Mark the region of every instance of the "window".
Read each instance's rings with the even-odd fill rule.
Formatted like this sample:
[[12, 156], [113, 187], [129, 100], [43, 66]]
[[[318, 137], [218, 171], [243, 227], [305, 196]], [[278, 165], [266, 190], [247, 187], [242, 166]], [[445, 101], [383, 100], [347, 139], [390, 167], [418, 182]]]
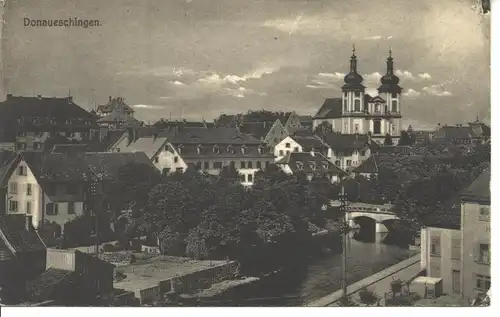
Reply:
[[246, 147], [244, 146], [242, 146], [241, 151], [242, 154], [245, 154], [246, 150]]
[[336, 160], [335, 163], [335, 165], [340, 166], [341, 164], [340, 160]]
[[72, 124], [72, 120], [70, 119], [66, 119], [66, 123], [67, 125], [71, 125]]
[[56, 203], [48, 203], [46, 206], [46, 214], [49, 215], [57, 215], [58, 213], [58, 204]]
[[439, 236], [435, 236], [431, 238], [431, 246], [430, 255], [433, 256], [440, 257], [440, 250], [441, 252], [440, 243], [440, 238]]
[[201, 154], [202, 150], [202, 149], [201, 145], [198, 145], [197, 148], [197, 154]]
[[258, 148], [258, 152], [259, 154], [263, 154], [264, 152], [264, 150], [262, 146], [259, 146]]
[[241, 161], [240, 164], [240, 168], [246, 168], [246, 162], [245, 161]]
[[351, 160], [347, 160], [346, 163], [347, 166], [351, 166], [352, 162]]
[[297, 169], [299, 170], [303, 170], [303, 166], [302, 162], [297, 162], [296, 165], [297, 165]]
[[9, 200], [9, 211], [12, 212], [17, 212], [18, 210], [18, 202], [14, 200]]
[[365, 152], [363, 149], [361, 152], [360, 150], [360, 155], [363, 156], [365, 156]]
[[38, 137], [42, 137], [43, 136], [43, 132], [37, 131], [36, 133], [35, 131], [35, 136]]
[[180, 144], [178, 148], [177, 147], [177, 152], [180, 154], [182, 154], [183, 148], [182, 144], [181, 146]]
[[344, 104], [344, 112], [348, 112], [348, 106], [346, 101]]
[[50, 121], [51, 124], [54, 125], [57, 123], [56, 119], [54, 118], [53, 117]]
[[290, 148], [291, 147], [290, 143], [286, 143], [285, 146], [286, 148]]
[[26, 132], [22, 131], [18, 132], [17, 136], [18, 134], [18, 137], [25, 137], [26, 136]]
[[20, 142], [18, 143], [17, 144], [17, 148], [20, 150], [25, 150], [26, 148], [26, 143]]
[[26, 214], [31, 214], [32, 212], [31, 207], [31, 203], [32, 202], [28, 201], [26, 203]]
[[358, 99], [356, 99], [355, 102], [355, 109], [353, 109], [357, 112], [360, 112], [361, 110], [360, 100]]
[[490, 221], [490, 212], [489, 207], [484, 206], [480, 206], [479, 211], [479, 220], [482, 221]]
[[170, 173], [170, 168], [163, 168], [162, 171], [162, 175], [164, 176], [168, 175], [169, 171]]
[[460, 260], [461, 258], [461, 239], [452, 239], [451, 244], [451, 258], [456, 260]]
[[12, 194], [17, 194], [18, 190], [18, 187], [16, 182], [10, 182], [9, 185], [9, 193]]
[[490, 265], [490, 248], [489, 244], [479, 244], [478, 251], [477, 263]]
[[309, 162], [309, 165], [312, 170], [316, 170], [316, 166], [315, 162]]
[[246, 182], [246, 178], [245, 174], [240, 174], [240, 181], [242, 182]]
[[355, 124], [355, 133], [358, 133], [359, 131], [359, 124]]
[[213, 148], [213, 152], [216, 154], [219, 154], [220, 152], [220, 150], [218, 146], [214, 146]]
[[157, 155], [154, 159], [154, 162], [157, 163], [159, 162], [159, 158]]
[[487, 276], [476, 274], [476, 289], [483, 291], [487, 291], [490, 289], [491, 283], [491, 278], [488, 276]]
[[375, 105], [375, 112], [380, 112], [380, 105], [381, 104], [377, 103]]
[[284, 156], [284, 151], [283, 150], [279, 150], [279, 156]]
[[394, 112], [397, 112], [397, 100], [392, 100], [392, 110], [390, 111]]
[[68, 214], [75, 214], [75, 206], [74, 202], [68, 202]]
[[178, 158], [179, 160], [178, 156], [175, 156], [174, 159], [174, 163], [178, 163]]
[[248, 168], [253, 168], [253, 163], [254, 162], [250, 161], [248, 163]]
[[26, 183], [26, 195], [31, 196], [32, 194], [32, 184], [28, 183], [27, 185]]
[[183, 168], [182, 167], [178, 167], [177, 169], [176, 167], [176, 172], [178, 173], [182, 173], [183, 172]]
[[324, 170], [327, 170], [328, 168], [328, 164], [327, 163], [323, 163], [322, 166]]
[[36, 141], [33, 145], [34, 150], [38, 150], [41, 149], [42, 145], [41, 147], [41, 143], [37, 142]]
[[24, 176], [28, 175], [27, 174], [27, 169], [23, 166], [19, 166], [17, 170], [17, 175]]
[[270, 162], [268, 161], [265, 162], [265, 166], [266, 170], [270, 165]]
[[294, 152], [299, 152], [299, 148], [298, 147], [294, 147]]
[[381, 121], [379, 120], [374, 120], [373, 123], [373, 133], [376, 134], [381, 134]]
[[252, 174], [248, 174], [247, 181], [247, 182], [252, 183], [253, 181], [253, 175]]
[[20, 118], [16, 121], [18, 121], [18, 124], [24, 124], [24, 118]]
[[206, 161], [204, 163], [204, 169], [209, 169], [209, 163], [210, 162]]
[[216, 169], [221, 169], [222, 167], [222, 162], [214, 162], [213, 164], [213, 168]]
[[260, 169], [262, 168], [262, 163], [259, 161], [257, 161], [256, 164], [257, 168]]
[[355, 97], [360, 97], [360, 92], [355, 92]]

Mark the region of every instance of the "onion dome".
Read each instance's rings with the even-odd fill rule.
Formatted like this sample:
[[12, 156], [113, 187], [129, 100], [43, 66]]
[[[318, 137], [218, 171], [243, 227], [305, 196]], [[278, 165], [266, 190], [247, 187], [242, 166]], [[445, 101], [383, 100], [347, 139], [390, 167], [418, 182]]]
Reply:
[[357, 57], [355, 54], [355, 48], [353, 45], [353, 53], [351, 57], [350, 66], [350, 71], [344, 78], [345, 85], [341, 88], [345, 89], [349, 89], [364, 88], [362, 84], [363, 80], [363, 78], [357, 71]]
[[378, 89], [379, 93], [386, 92], [391, 92], [400, 93], [402, 89], [402, 88], [398, 86], [400, 79], [394, 74], [394, 70], [392, 54], [392, 50], [390, 48], [389, 52], [389, 56], [387, 60], [387, 71], [385, 75], [381, 77], [381, 85]]

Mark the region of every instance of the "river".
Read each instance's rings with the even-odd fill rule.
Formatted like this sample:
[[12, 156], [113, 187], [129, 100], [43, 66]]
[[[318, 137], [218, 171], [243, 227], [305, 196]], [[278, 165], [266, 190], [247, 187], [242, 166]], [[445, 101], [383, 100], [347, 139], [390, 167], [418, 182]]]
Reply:
[[[308, 302], [319, 298], [335, 291], [341, 287], [341, 264], [342, 256], [340, 247], [336, 247], [321, 256], [315, 256], [308, 259], [304, 264], [292, 269], [264, 278], [257, 282], [234, 289], [209, 300], [203, 301], [200, 306], [301, 306]], [[347, 276], [347, 283], [351, 284], [408, 258], [411, 254], [407, 246], [401, 244], [401, 238], [394, 234], [378, 234], [371, 232], [355, 231], [350, 234], [348, 239]]]

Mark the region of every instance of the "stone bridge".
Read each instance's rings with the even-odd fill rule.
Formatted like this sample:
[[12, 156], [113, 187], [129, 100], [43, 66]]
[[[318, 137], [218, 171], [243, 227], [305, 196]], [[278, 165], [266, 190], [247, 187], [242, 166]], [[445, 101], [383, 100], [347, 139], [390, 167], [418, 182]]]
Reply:
[[[399, 219], [396, 215], [392, 210], [393, 206], [392, 204], [387, 204], [381, 205], [361, 203], [347, 202], [348, 211], [346, 214], [346, 220], [351, 228], [356, 226], [355, 219], [357, 218], [364, 217], [372, 219], [375, 223], [375, 233], [382, 233], [389, 232], [384, 222], [391, 220], [395, 220]], [[340, 201], [332, 201], [330, 206], [339, 207], [340, 205]]]

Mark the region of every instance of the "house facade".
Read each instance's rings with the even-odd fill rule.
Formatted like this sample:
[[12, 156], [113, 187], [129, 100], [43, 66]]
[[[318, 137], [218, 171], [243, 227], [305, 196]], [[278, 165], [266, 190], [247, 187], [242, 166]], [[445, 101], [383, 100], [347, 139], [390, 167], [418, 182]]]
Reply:
[[169, 171], [186, 166], [192, 166], [201, 172], [216, 175], [225, 167], [233, 165], [240, 174], [242, 184], [248, 186], [253, 185], [255, 173], [269, 165], [274, 160], [274, 156], [270, 151], [266, 143], [250, 135], [241, 133], [238, 128], [184, 128], [170, 132], [172, 133], [168, 137], [171, 148], [169, 147], [170, 157], [180, 157], [176, 165], [172, 165]]
[[294, 133], [288, 136], [280, 142], [274, 147], [274, 152], [275, 160], [278, 161], [289, 153], [296, 152], [316, 152], [320, 153], [324, 155], [328, 155], [329, 151], [329, 147], [317, 136], [313, 135], [312, 132], [306, 131]]
[[373, 151], [378, 147], [371, 139], [371, 135], [356, 135], [340, 134], [335, 132], [327, 134], [323, 138], [323, 142], [329, 146], [328, 150], [327, 157], [330, 160], [337, 166], [346, 171], [350, 172], [359, 166], [371, 156]]
[[11, 148], [14, 142], [16, 151], [43, 151], [45, 141], [50, 138], [58, 135], [62, 135], [71, 140], [80, 141], [98, 138], [98, 127], [96, 124], [97, 117], [88, 112], [76, 104], [71, 96], [66, 98], [44, 97], [40, 95], [33, 97], [14, 96], [11, 94], [7, 94], [7, 99], [0, 104], [0, 143], [3, 147]]
[[340, 181], [343, 177], [347, 175], [343, 170], [336, 166], [329, 160], [319, 152], [291, 152], [275, 163], [287, 174], [292, 175], [304, 174], [309, 181], [317, 177], [327, 178], [331, 184]]
[[462, 292], [465, 297], [472, 299], [489, 291], [491, 284], [491, 220], [490, 179], [491, 171], [488, 167], [462, 194], [461, 214], [462, 256]]

